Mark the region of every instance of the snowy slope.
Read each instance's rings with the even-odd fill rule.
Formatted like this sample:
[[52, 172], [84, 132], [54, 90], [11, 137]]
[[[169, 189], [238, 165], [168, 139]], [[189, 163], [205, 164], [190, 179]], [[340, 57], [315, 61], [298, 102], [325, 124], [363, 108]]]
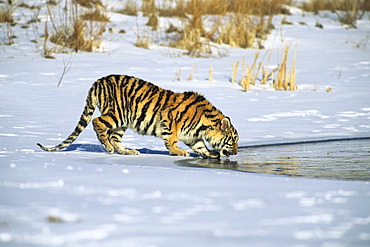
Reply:
[[[255, 86], [248, 92], [242, 92], [240, 86], [230, 84], [231, 63], [245, 58], [247, 63], [252, 63], [255, 51], [229, 48], [229, 55], [221, 58], [194, 58], [173, 56], [179, 52], [154, 44], [149, 51], [134, 47], [135, 38], [132, 27], [137, 20], [132, 17], [112, 14], [112, 28], [125, 28], [128, 34], [107, 33], [100, 53], [72, 53], [70, 70], [65, 76], [61, 87], [57, 87], [64, 65], [70, 59], [70, 54], [56, 54], [56, 59], [42, 59], [40, 47], [29, 41], [35, 38], [34, 30], [14, 27], [17, 37], [14, 46], [0, 46], [0, 246], [257, 246], [368, 246], [370, 242], [370, 191], [368, 182], [332, 181], [288, 178], [228, 171], [180, 167], [182, 157], [170, 157], [161, 140], [128, 132], [123, 139], [124, 145], [142, 150], [142, 155], [131, 157], [105, 154], [100, 147], [91, 126], [83, 132], [74, 145], [66, 152], [48, 153], [39, 150], [35, 144], [56, 145], [72, 131], [80, 116], [88, 89], [95, 80], [105, 75], [118, 73], [136, 76], [175, 91], [193, 90], [202, 93], [217, 107], [231, 118], [240, 135], [240, 146], [307, 140], [370, 136], [370, 48], [367, 41], [370, 31], [370, 22], [368, 18], [358, 22], [358, 29], [346, 29], [328, 15], [315, 16], [305, 13], [286, 17], [295, 24], [275, 30], [265, 43], [265, 47], [272, 50], [271, 64], [277, 64], [281, 57], [282, 48], [290, 43], [294, 46], [298, 41], [297, 60], [297, 91], [290, 92], [267, 90]], [[194, 64], [197, 65], [193, 81], [186, 80]], [[214, 71], [213, 82], [208, 81], [208, 73], [211, 63]], [[175, 80], [175, 74], [180, 68], [182, 81]], [[357, 48], [352, 44], [363, 40], [364, 44]], [[324, 29], [314, 28], [316, 22], [323, 24]], [[145, 18], [139, 18], [140, 23], [145, 23]], [[328, 87], [333, 90], [329, 93], [325, 92]]]

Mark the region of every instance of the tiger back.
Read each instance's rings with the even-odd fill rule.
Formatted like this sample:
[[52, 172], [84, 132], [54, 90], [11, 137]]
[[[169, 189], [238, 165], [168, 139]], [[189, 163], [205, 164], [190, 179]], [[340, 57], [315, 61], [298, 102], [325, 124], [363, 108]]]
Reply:
[[[188, 152], [179, 149], [177, 141], [182, 141], [195, 152], [203, 157], [216, 158], [237, 154], [238, 148], [238, 133], [231, 123], [230, 118], [226, 117], [203, 96], [195, 92], [176, 93], [170, 90], [163, 89], [149, 82], [134, 77], [122, 75], [109, 75], [98, 80], [93, 84], [88, 94], [84, 110], [76, 127], [66, 140], [54, 147], [49, 148], [37, 143], [44, 151], [56, 151], [64, 149], [73, 143], [90, 122], [97, 106], [102, 114], [93, 120], [93, 126], [99, 140], [106, 151], [110, 153], [129, 154], [140, 154], [137, 150], [125, 148], [121, 142], [125, 131], [129, 128], [142, 135], [150, 135], [162, 138], [171, 155], [188, 156]], [[204, 142], [208, 142], [215, 150], [209, 150]]]

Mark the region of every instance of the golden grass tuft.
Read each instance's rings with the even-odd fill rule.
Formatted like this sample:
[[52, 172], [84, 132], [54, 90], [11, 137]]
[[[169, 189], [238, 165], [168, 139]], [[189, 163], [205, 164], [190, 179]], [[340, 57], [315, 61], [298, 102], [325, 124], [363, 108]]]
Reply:
[[212, 82], [213, 82], [213, 66], [211, 63], [209, 71], [209, 81]]
[[[236, 80], [237, 73], [239, 65], [239, 61], [238, 60], [235, 64], [232, 60], [232, 78], [231, 83], [234, 84]], [[243, 60], [244, 62], [244, 59]]]
[[103, 4], [101, 0], [73, 0], [73, 3], [81, 6], [86, 8], [90, 8], [103, 7]]
[[[98, 22], [90, 20], [86, 22], [83, 16], [84, 15], [80, 15], [80, 6], [73, 1], [66, 1], [63, 10], [59, 12], [62, 13], [62, 16], [57, 16], [53, 15], [52, 6], [48, 6], [48, 18], [50, 19], [52, 26], [52, 30], [50, 36], [50, 41], [62, 47], [68, 48], [73, 50], [76, 52], [80, 51], [84, 51], [91, 52], [99, 48], [102, 42], [102, 36], [105, 31], [106, 26], [106, 22]], [[47, 21], [45, 25], [48, 25]], [[46, 39], [45, 43], [48, 41]], [[44, 29], [47, 30], [47, 27]]]
[[337, 15], [339, 22], [351, 28], [356, 28], [356, 24], [357, 20], [362, 19], [366, 11], [370, 11], [370, 0], [312, 0], [307, 2], [303, 2], [301, 7], [305, 10], [312, 12], [317, 13], [324, 10], [333, 12]]
[[0, 23], [4, 23], [13, 24], [15, 23], [13, 16], [14, 13], [17, 7], [17, 6], [14, 1], [10, 0], [6, 0], [5, 3], [5, 7], [0, 9]]
[[160, 1], [159, 3], [160, 5], [157, 9], [158, 16], [165, 17], [173, 17], [184, 18], [186, 17], [186, 13], [185, 8], [186, 10], [186, 0], [170, 0], [166, 1]]
[[1, 8], [0, 11], [0, 23], [5, 23], [6, 25], [5, 24], [6, 27], [4, 31], [5, 41], [3, 44], [9, 45], [13, 45], [15, 43], [14, 41], [17, 37], [13, 32], [12, 27], [17, 24], [16, 23], [13, 17], [13, 15], [18, 6], [17, 5], [15, 1], [10, 0], [6, 0], [5, 3], [5, 8]]
[[138, 14], [139, 9], [135, 0], [128, 0], [124, 6], [123, 8], [118, 9], [114, 10], [114, 12], [125, 15], [133, 16], [137, 16]]
[[188, 78], [189, 81], [193, 79], [194, 73], [196, 68], [196, 64], [194, 64], [191, 72]]
[[282, 5], [290, 3], [288, 0], [232, 0], [234, 1], [226, 0], [189, 0], [186, 6], [186, 12], [192, 15], [194, 10], [199, 11], [204, 15], [223, 15], [227, 13], [237, 13], [249, 15], [263, 16], [276, 14], [281, 13], [285, 11]]
[[276, 90], [282, 90], [293, 91], [297, 89], [297, 87], [295, 84], [295, 80], [296, 70], [295, 66], [296, 58], [296, 53], [297, 45], [295, 49], [293, 60], [291, 68], [290, 69], [287, 65], [288, 57], [290, 47], [287, 45], [284, 50], [282, 60], [278, 70], [277, 71], [277, 75], [275, 80], [273, 86]]
[[181, 81], [181, 68], [179, 68], [175, 73], [174, 80]]
[[256, 33], [256, 29], [251, 17], [240, 14], [236, 14], [227, 18], [226, 24], [221, 27], [221, 31], [216, 41], [217, 43], [231, 45], [229, 46], [235, 47], [246, 48], [250, 48], [254, 47], [255, 43]]
[[156, 4], [155, 0], [142, 0], [142, 5], [141, 10], [144, 16], [151, 16], [155, 14], [157, 12], [156, 8]]
[[105, 14], [98, 8], [94, 9], [96, 10], [92, 10], [85, 13], [81, 15], [82, 20], [87, 21], [95, 21], [104, 22], [108, 22], [110, 21], [109, 17]]
[[[264, 66], [263, 62], [264, 58], [267, 54], [267, 51], [260, 62], [260, 52], [258, 51], [255, 53], [253, 63], [251, 64], [245, 64], [244, 57], [242, 60], [242, 71], [241, 78], [239, 81], [240, 85], [247, 93], [252, 85], [257, 85], [258, 80], [260, 85], [266, 85], [268, 80], [270, 79], [274, 82], [270, 86], [276, 90], [280, 90], [291, 91], [298, 90], [295, 81], [296, 73], [296, 69], [295, 65], [296, 61], [296, 55], [297, 45], [295, 48], [291, 67], [287, 66], [290, 46], [286, 45], [288, 46], [284, 47], [282, 59], [280, 63], [276, 68], [271, 71], [267, 70], [269, 65]], [[236, 79], [239, 63], [239, 61], [236, 62], [232, 62], [232, 72], [231, 83], [234, 84], [237, 79]], [[270, 59], [271, 52], [268, 59], [268, 64]]]
[[185, 50], [187, 51], [186, 54], [192, 57], [204, 57], [206, 53], [207, 54], [211, 53], [209, 45], [207, 40], [204, 39], [201, 30], [192, 28], [193, 27], [189, 24], [185, 24], [185, 27], [178, 33], [179, 37], [171, 42], [170, 45], [172, 47]]
[[303, 1], [301, 7], [306, 11], [314, 12], [316, 13], [319, 11], [351, 11], [355, 8], [362, 12], [365, 11], [370, 11], [370, 2], [367, 0], [312, 0], [308, 1]]
[[[183, 0], [179, 0], [165, 5], [166, 1], [162, 1], [162, 6], [153, 7], [150, 9], [156, 9], [161, 17], [161, 13], [166, 13], [166, 16], [170, 16], [181, 17], [183, 25], [175, 31], [179, 35], [170, 42], [170, 46], [182, 49], [187, 50], [187, 55], [198, 57], [208, 56], [213, 50], [209, 48], [212, 41], [219, 44], [225, 44], [233, 47], [248, 48], [263, 48], [261, 40], [265, 39], [267, 35], [273, 27], [272, 23], [273, 15], [282, 12], [283, 6], [289, 0], [261, 0], [243, 0], [191, 0], [187, 1]], [[214, 20], [209, 27], [205, 28], [204, 21], [210, 15], [217, 16], [217, 20]], [[155, 6], [154, 0], [147, 0], [149, 6]]]
[[157, 30], [158, 26], [158, 17], [154, 14], [150, 15], [150, 16], [147, 23], [145, 24], [148, 26], [152, 27], [152, 30]]
[[138, 23], [136, 23], [136, 25], [137, 29], [135, 33], [136, 37], [136, 43], [134, 44], [135, 46], [140, 48], [149, 49], [150, 47], [151, 39], [150, 35], [150, 31], [146, 28], [140, 28]]

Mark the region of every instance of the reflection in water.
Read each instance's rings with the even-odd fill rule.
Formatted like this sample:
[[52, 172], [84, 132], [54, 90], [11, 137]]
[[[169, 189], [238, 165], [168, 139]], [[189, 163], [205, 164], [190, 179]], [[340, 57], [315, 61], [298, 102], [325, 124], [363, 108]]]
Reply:
[[267, 146], [244, 148], [240, 149], [238, 155], [229, 159], [213, 160], [196, 158], [179, 160], [177, 164], [183, 166], [201, 167], [223, 169], [228, 169], [248, 172], [289, 176], [299, 177], [333, 179], [358, 180], [370, 181], [370, 139], [363, 140], [341, 141], [285, 145]]

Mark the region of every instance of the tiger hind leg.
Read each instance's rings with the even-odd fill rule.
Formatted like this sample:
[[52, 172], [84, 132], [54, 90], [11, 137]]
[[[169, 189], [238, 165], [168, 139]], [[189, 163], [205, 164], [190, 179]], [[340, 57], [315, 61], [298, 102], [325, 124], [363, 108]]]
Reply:
[[108, 141], [107, 132], [108, 130], [112, 128], [111, 122], [113, 122], [111, 117], [107, 116], [99, 116], [101, 117], [94, 118], [93, 121], [93, 126], [95, 131], [97, 135], [97, 137], [101, 144], [104, 149], [109, 153], [114, 153], [114, 148], [110, 142]]
[[209, 158], [216, 159], [220, 157], [220, 155], [218, 151], [214, 150], [209, 150], [203, 140], [195, 140], [195, 141], [188, 143], [184, 143], [187, 145], [195, 152], [200, 155], [204, 158]]
[[122, 145], [122, 138], [127, 128], [123, 127], [121, 127], [117, 128], [108, 130], [107, 135], [108, 133], [108, 139], [111, 145], [113, 146], [115, 151], [119, 154], [130, 155], [138, 155], [140, 152], [136, 150], [132, 149], [133, 150], [127, 149]]

